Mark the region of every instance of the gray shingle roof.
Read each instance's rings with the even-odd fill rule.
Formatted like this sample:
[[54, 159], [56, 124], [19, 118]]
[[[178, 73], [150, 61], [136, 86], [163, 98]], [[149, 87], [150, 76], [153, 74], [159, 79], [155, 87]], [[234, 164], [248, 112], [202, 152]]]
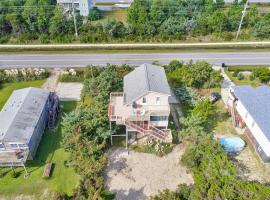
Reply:
[[260, 128], [268, 139], [269, 141], [270, 139], [270, 87], [264, 85], [256, 88], [254, 88], [250, 86], [233, 86], [232, 88], [236, 97], [240, 100]]
[[0, 141], [11, 142], [22, 142], [28, 144], [29, 141], [32, 135], [40, 117], [45, 106], [50, 93], [48, 90], [46, 90], [35, 88], [25, 88], [27, 89], [22, 89], [14, 91], [0, 113]]
[[125, 104], [129, 104], [150, 92], [155, 92], [163, 94], [171, 95], [170, 89], [166, 76], [165, 71], [163, 67], [156, 66], [149, 64], [144, 64], [139, 67], [135, 68], [135, 70], [131, 72], [124, 77], [124, 82]]

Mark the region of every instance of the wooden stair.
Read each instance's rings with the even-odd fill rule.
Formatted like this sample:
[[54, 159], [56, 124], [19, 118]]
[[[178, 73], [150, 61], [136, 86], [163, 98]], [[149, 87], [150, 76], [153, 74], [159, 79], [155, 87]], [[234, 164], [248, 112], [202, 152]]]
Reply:
[[131, 121], [126, 120], [124, 123], [127, 127], [134, 129], [140, 133], [142, 133], [144, 135], [148, 135], [149, 139], [154, 140], [160, 141], [168, 143], [172, 142], [172, 138], [170, 130], [161, 130], [153, 126], [150, 126], [149, 129], [145, 129], [143, 125], [139, 125]]

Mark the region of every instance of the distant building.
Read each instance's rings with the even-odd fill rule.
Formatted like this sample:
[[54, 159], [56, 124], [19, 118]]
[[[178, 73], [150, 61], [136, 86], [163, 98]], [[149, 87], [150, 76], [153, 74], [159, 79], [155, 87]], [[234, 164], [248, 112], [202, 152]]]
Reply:
[[243, 129], [248, 138], [264, 162], [270, 162], [270, 87], [266, 86], [262, 86], [255, 88], [248, 86], [231, 86], [228, 104], [229, 109], [232, 116], [234, 126], [238, 127]]
[[0, 113], [0, 166], [19, 166], [28, 159], [33, 159], [35, 155], [45, 129], [48, 126], [53, 126], [56, 120], [58, 105], [58, 98], [54, 94], [46, 90], [35, 88], [27, 88], [14, 91]]
[[145, 139], [147, 141], [152, 141], [156, 140], [169, 143], [172, 142], [172, 136], [171, 131], [168, 127], [168, 121], [170, 113], [170, 99], [175, 103], [175, 99], [171, 98], [171, 91], [166, 76], [164, 68], [148, 64], [144, 64], [128, 74], [124, 77], [124, 92], [118, 93], [111, 93], [110, 97], [110, 101], [108, 114], [111, 122], [115, 122], [119, 125], [124, 125], [126, 128], [126, 134], [127, 140], [136, 141], [141, 141], [141, 139]]
[[63, 7], [64, 11], [68, 13], [72, 13], [73, 11], [73, 3], [76, 10], [80, 12], [80, 15], [87, 17], [89, 14], [89, 10], [93, 7], [93, 3], [92, 0], [57, 0], [57, 3]]

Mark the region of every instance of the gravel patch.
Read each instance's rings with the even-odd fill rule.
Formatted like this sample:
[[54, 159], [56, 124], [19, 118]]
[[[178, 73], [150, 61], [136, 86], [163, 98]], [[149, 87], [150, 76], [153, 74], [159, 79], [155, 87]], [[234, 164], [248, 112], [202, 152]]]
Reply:
[[159, 190], [163, 190], [167, 188], [171, 190], [175, 190], [179, 184], [184, 183], [188, 184], [193, 184], [192, 175], [188, 173], [186, 168], [179, 163], [181, 157], [184, 152], [184, 148], [183, 145], [177, 145], [171, 153], [163, 157], [158, 157], [152, 154], [140, 153], [132, 151], [128, 153], [123, 147], [108, 151], [108, 163], [104, 172], [105, 184], [109, 190], [117, 193], [116, 198], [118, 200], [141, 200], [148, 199], [152, 195], [158, 194]]
[[56, 92], [59, 97], [61, 101], [80, 101], [81, 91], [83, 87], [83, 84], [79, 83], [65, 83], [59, 82], [56, 89]]

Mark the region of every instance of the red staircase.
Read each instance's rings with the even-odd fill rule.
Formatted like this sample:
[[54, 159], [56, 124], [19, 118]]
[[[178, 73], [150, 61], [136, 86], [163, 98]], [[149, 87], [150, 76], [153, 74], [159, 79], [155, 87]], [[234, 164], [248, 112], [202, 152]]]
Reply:
[[131, 121], [126, 120], [124, 123], [127, 127], [134, 129], [140, 133], [142, 133], [144, 135], [148, 135], [150, 139], [156, 140], [164, 142], [171, 142], [171, 133], [166, 130], [162, 130], [155, 128], [157, 127], [151, 126], [150, 125], [149, 129], [145, 129], [144, 125], [142, 124], [139, 125]]

